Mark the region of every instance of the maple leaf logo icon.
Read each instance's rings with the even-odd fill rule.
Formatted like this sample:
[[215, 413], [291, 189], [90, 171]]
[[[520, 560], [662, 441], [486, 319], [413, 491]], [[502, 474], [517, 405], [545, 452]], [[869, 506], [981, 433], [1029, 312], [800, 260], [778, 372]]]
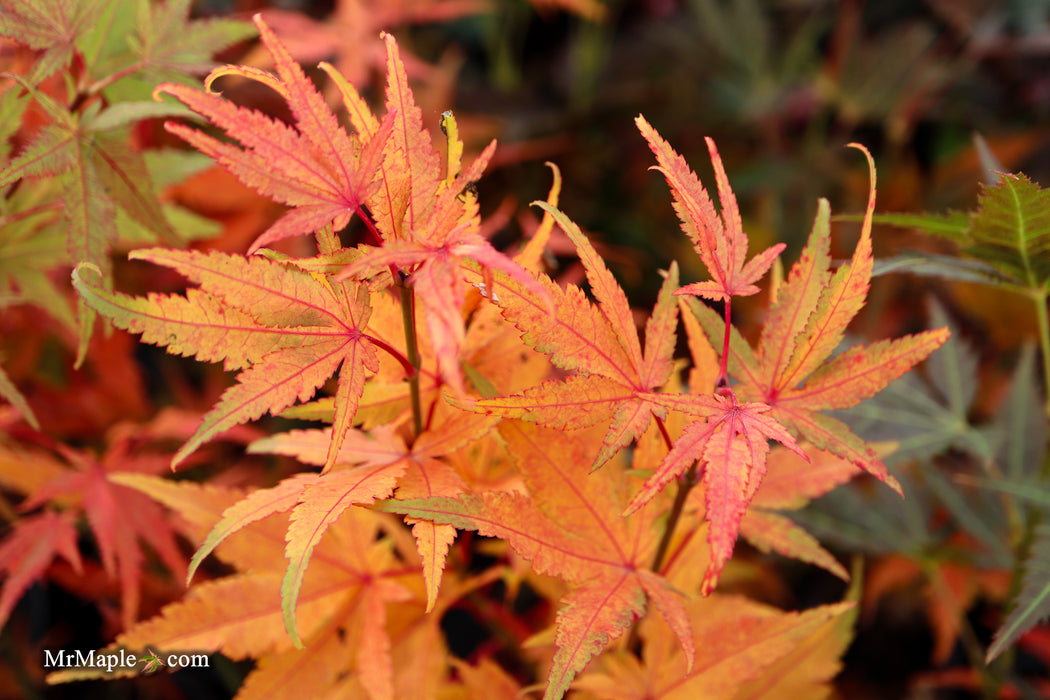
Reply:
[[146, 662], [145, 666], [142, 673], [146, 675], [153, 673], [161, 668], [165, 667], [165, 665], [154, 650], [147, 648], [148, 655], [143, 656], [142, 660]]

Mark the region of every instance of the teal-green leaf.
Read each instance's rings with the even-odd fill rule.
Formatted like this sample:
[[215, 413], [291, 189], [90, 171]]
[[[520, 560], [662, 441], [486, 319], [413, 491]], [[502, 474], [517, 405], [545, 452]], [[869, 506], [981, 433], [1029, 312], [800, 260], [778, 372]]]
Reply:
[[1050, 526], [1044, 523], [1037, 527], [1030, 557], [1026, 562], [1021, 590], [1016, 599], [1016, 605], [996, 634], [992, 643], [988, 650], [986, 660], [990, 661], [995, 658], [1027, 631], [1050, 614]]

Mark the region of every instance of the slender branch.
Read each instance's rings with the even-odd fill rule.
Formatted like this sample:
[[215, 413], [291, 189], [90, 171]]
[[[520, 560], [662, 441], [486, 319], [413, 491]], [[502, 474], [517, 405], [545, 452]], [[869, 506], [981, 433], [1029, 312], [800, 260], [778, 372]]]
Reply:
[[728, 386], [728, 357], [730, 348], [731, 328], [731, 297], [728, 297], [725, 302], [725, 324], [724, 339], [722, 353], [720, 360], [720, 371], [718, 381], [718, 386]]
[[415, 322], [415, 314], [414, 291], [406, 285], [404, 276], [399, 272], [394, 278], [399, 292], [406, 340], [407, 358], [409, 363], [415, 370], [409, 378], [409, 386], [415, 436], [420, 435], [424, 431], [419, 385], [419, 368], [421, 363], [419, 353]]
[[666, 527], [659, 543], [650, 568], [653, 572], [658, 573], [662, 566], [672, 540], [676, 526], [682, 515], [687, 498], [691, 490], [698, 483], [696, 463], [677, 479], [677, 489], [674, 501], [669, 512]]

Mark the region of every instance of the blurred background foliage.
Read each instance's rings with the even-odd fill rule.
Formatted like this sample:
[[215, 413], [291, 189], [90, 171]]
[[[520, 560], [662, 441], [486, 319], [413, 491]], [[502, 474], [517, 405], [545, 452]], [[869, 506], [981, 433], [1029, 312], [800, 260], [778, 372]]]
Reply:
[[[989, 170], [1022, 171], [1038, 184], [1050, 181], [1050, 0], [275, 0], [201, 0], [196, 15], [246, 18], [259, 10], [304, 67], [331, 61], [371, 99], [381, 99], [384, 51], [378, 33], [391, 30], [400, 43], [420, 106], [435, 133], [441, 112], [453, 108], [468, 149], [476, 153], [495, 137], [501, 145], [479, 188], [487, 229], [498, 246], [512, 246], [529, 234], [539, 218], [527, 203], [548, 195], [551, 160], [563, 171], [562, 209], [589, 232], [637, 308], [651, 308], [661, 278], [651, 272], [679, 259], [685, 284], [704, 274], [674, 215], [666, 186], [632, 120], [641, 112], [710, 185], [713, 180], [703, 136], [715, 138], [738, 198], [754, 251], [780, 240], [788, 244], [785, 266], [798, 255], [822, 195], [837, 214], [858, 214], [868, 193], [867, 168], [844, 144], [856, 140], [870, 147], [878, 165], [879, 212], [972, 211], [981, 183], [995, 181]], [[841, 686], [845, 697], [970, 697], [1002, 683], [983, 680], [969, 648], [986, 645], [1001, 619], [1018, 543], [1008, 540], [1013, 514], [990, 491], [971, 488], [984, 465], [996, 463], [1016, 480], [1040, 471], [1046, 442], [1037, 364], [1029, 344], [1036, 331], [1030, 300], [990, 286], [890, 273], [877, 279], [856, 334], [888, 337], [950, 322], [954, 338], [921, 373], [909, 375], [847, 418], [868, 438], [901, 443], [891, 459], [909, 496], [905, 501], [884, 489], [842, 489], [807, 516], [809, 526], [839, 545], [844, 559], [856, 551], [872, 554], [859, 630]], [[219, 237], [199, 245], [241, 251], [280, 214], [279, 208], [239, 185], [219, 168], [209, 168], [169, 188], [173, 201], [222, 225]], [[67, 380], [48, 402], [52, 432], [87, 441], [121, 416], [141, 415], [146, 409], [119, 401], [130, 384], [114, 364], [99, 371], [101, 388], [81, 403], [58, 400], [75, 393]], [[149, 373], [166, 379], [141, 391], [159, 402], [207, 408], [224, 384], [220, 369], [173, 369], [179, 360], [113, 337], [106, 355], [156, 364]], [[814, 567], [763, 563], [763, 596], [788, 607], [840, 599], [841, 584]], [[891, 258], [907, 249], [949, 254], [953, 245], [900, 227], [876, 227], [876, 258]], [[1028, 679], [1049, 679], [1050, 636], [1038, 628], [1007, 663]], [[257, 85], [224, 78], [216, 87], [237, 101], [281, 117], [280, 99]], [[48, 346], [42, 340], [7, 353], [7, 370], [19, 380], [49, 363]], [[135, 293], [181, 283], [118, 262], [118, 288]], [[762, 294], [742, 301], [733, 319], [753, 338], [768, 300]], [[582, 278], [567, 240], [553, 241], [555, 275], [573, 282]], [[222, 54], [220, 61], [266, 65], [256, 42], [246, 41]], [[40, 320], [25, 310], [10, 312], [0, 328], [9, 340]], [[858, 231], [855, 222], [839, 221], [837, 258], [847, 257]], [[135, 132], [142, 143], [173, 141], [154, 120]], [[13, 73], [26, 58], [5, 43], [0, 54]], [[966, 668], [955, 677], [928, 673], [937, 668]], [[955, 607], [942, 605], [947, 590], [957, 598]]]
[[[1046, 183], [1050, 162], [1045, 122], [1050, 110], [1050, 4], [1047, 0], [598, 0], [465, 0], [380, 2], [363, 0], [283, 0], [273, 3], [209, 0], [200, 11], [240, 14], [261, 10], [305, 65], [329, 59], [356, 83], [378, 89], [381, 55], [376, 33], [391, 30], [414, 59], [410, 64], [426, 115], [434, 124], [443, 109], [454, 108], [469, 147], [479, 150], [493, 136], [501, 141], [496, 162], [479, 185], [497, 242], [512, 243], [529, 227], [528, 198], [543, 198], [551, 180], [543, 161], [556, 161], [564, 175], [563, 209], [597, 237], [636, 306], [649, 306], [660, 279], [642, 272], [682, 260], [684, 280], [703, 274], [680, 231], [659, 178], [647, 171], [652, 158], [632, 122], [642, 112], [706, 179], [711, 173], [702, 137], [711, 135], [719, 145], [757, 250], [776, 240], [788, 242], [788, 262], [799, 252], [821, 195], [830, 198], [837, 214], [860, 211], [866, 186], [863, 164], [842, 147], [850, 141], [862, 141], [875, 153], [879, 169], [879, 211], [914, 212], [969, 208], [986, 173], [974, 140], [979, 133], [999, 166]], [[1006, 296], [960, 284], [938, 291], [951, 311], [964, 309], [963, 329], [980, 331], [1000, 350], [1015, 348], [1032, 330], [1029, 313]], [[900, 275], [876, 285], [869, 322], [912, 330], [924, 325], [924, 308], [907, 301], [923, 294], [930, 284]], [[885, 257], [907, 247], [938, 248], [899, 229], [878, 231], [875, 255]]]

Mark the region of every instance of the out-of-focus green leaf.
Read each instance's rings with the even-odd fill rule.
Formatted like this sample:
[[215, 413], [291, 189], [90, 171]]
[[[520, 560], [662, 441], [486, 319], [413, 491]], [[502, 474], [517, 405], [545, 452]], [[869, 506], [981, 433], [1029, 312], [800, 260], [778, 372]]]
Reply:
[[1037, 475], [1041, 468], [1046, 450], [1048, 426], [1043, 400], [1038, 391], [1039, 384], [1035, 374], [1035, 346], [1029, 344], [1023, 348], [1014, 373], [1010, 388], [1004, 403], [996, 413], [995, 422], [1001, 437], [997, 450], [999, 462], [1006, 476], [1012, 478], [1021, 478], [1027, 475]]
[[1044, 523], [1037, 526], [1030, 556], [1026, 562], [1021, 590], [1017, 598], [1015, 607], [997, 633], [987, 652], [987, 660], [991, 661], [1017, 640], [1023, 634], [1050, 614], [1050, 526]]
[[1020, 281], [1007, 276], [994, 267], [979, 260], [917, 251], [908, 251], [896, 257], [875, 260], [872, 277], [894, 273], [910, 273], [922, 276], [938, 277], [946, 279], [995, 285], [1019, 285]]
[[25, 398], [10, 379], [0, 365], [0, 397], [7, 400], [26, 420], [32, 427], [38, 430], [40, 429], [40, 425]]
[[856, 432], [869, 441], [895, 441], [898, 445], [897, 450], [885, 459], [890, 464], [931, 457], [950, 448], [960, 449], [982, 460], [991, 460], [998, 441], [997, 429], [990, 426], [972, 426], [968, 420], [968, 411], [976, 392], [977, 358], [962, 341], [958, 332], [939, 305], [931, 304], [931, 327], [947, 325], [952, 328], [952, 335], [939, 351], [926, 360], [926, 366], [930, 381], [924, 381], [914, 370], [897, 380], [880, 393], [856, 407], [839, 414]]
[[[954, 265], [938, 256], [926, 264], [926, 273], [988, 283], [1014, 285], [1032, 289], [1044, 288], [1050, 280], [1050, 191], [1042, 189], [1023, 174], [1001, 174], [994, 186], [983, 185], [976, 210], [968, 215], [956, 212], [945, 215], [881, 215], [876, 217], [875, 222], [896, 226], [912, 228], [956, 242], [968, 256], [980, 261], [979, 265]], [[997, 270], [1002, 279], [972, 279], [967, 276], [987, 274], [989, 268]]]

